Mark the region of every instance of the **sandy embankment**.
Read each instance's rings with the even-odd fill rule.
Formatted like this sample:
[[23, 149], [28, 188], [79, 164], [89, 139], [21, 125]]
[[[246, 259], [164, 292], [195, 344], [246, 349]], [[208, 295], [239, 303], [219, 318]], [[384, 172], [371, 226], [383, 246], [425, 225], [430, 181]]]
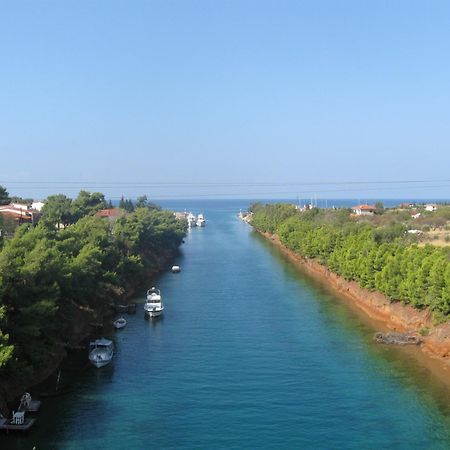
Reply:
[[314, 260], [302, 257], [290, 250], [282, 244], [277, 236], [266, 233], [260, 233], [275, 245], [295, 263], [301, 270], [320, 282], [324, 282], [328, 288], [348, 300], [350, 304], [355, 306], [371, 319], [386, 329], [421, 333], [426, 332], [427, 336], [420, 336], [422, 342], [419, 347], [423, 354], [429, 357], [421, 360], [431, 359], [438, 360], [442, 369], [450, 370], [450, 321], [434, 326], [431, 311], [427, 310], [421, 311], [400, 302], [393, 302], [379, 292], [374, 292], [361, 288], [355, 281], [348, 281]]

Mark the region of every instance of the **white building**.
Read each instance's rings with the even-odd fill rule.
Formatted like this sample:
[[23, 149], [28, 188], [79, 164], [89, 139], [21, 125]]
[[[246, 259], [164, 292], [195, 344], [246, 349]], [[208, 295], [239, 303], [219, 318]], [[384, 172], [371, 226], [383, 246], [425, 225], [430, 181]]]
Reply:
[[43, 206], [44, 206], [45, 203], [40, 201], [36, 201], [38, 202], [33, 202], [31, 206], [33, 210], [34, 209], [38, 211], [41, 211]]
[[359, 215], [374, 215], [376, 209], [375, 206], [366, 204], [361, 204], [363, 205], [358, 205], [353, 207], [352, 210], [354, 214]]

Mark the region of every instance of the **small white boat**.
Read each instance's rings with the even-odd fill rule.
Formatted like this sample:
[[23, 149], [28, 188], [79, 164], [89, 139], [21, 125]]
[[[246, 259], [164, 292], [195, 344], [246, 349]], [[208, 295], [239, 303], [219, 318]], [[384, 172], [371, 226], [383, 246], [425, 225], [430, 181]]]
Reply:
[[176, 265], [173, 265], [171, 271], [174, 273], [179, 273], [181, 270], [180, 266]]
[[113, 322], [114, 328], [119, 329], [124, 328], [126, 326], [127, 322], [125, 318], [121, 317], [119, 318]]
[[90, 342], [89, 351], [89, 359], [92, 364], [98, 368], [102, 367], [110, 363], [113, 357], [114, 352], [113, 347], [113, 341], [103, 338]]
[[197, 216], [196, 225], [199, 227], [205, 227], [206, 223], [206, 221], [202, 213]]
[[160, 290], [153, 287], [147, 291], [147, 296], [146, 301], [144, 305], [144, 310], [146, 315], [151, 318], [161, 316], [164, 310], [164, 307]]

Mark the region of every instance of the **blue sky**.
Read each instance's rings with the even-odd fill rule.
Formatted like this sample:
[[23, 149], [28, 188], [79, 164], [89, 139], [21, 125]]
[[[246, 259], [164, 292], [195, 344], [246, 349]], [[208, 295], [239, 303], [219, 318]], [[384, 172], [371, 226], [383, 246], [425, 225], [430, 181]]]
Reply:
[[[42, 197], [56, 191], [73, 194], [81, 187], [102, 191], [113, 197], [145, 193], [152, 197], [223, 196], [261, 192], [262, 197], [291, 195], [317, 190], [322, 197], [429, 197], [450, 198], [450, 182], [433, 182], [422, 185], [383, 186], [379, 192], [374, 188], [337, 186], [262, 186], [258, 183], [411, 180], [447, 180], [450, 163], [450, 3], [445, 1], [262, 1], [238, 0], [86, 1], [13, 1], [0, 1], [0, 184], [6, 184], [12, 193]], [[119, 185], [113, 183], [146, 182], [223, 183], [219, 186], [149, 186]], [[254, 183], [254, 186], [232, 186], [228, 183]], [[44, 184], [19, 184], [24, 181]]]

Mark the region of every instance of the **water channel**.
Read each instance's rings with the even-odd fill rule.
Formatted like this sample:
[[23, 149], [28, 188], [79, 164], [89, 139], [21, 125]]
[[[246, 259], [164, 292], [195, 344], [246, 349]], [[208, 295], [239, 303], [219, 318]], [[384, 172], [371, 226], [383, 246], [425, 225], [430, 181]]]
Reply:
[[[373, 330], [346, 304], [300, 273], [277, 249], [253, 232], [249, 226], [237, 220], [236, 213], [248, 203], [238, 201], [211, 201], [178, 205], [206, 215], [207, 227], [190, 231], [177, 262], [182, 268], [181, 274], [164, 273], [154, 282], [162, 291], [166, 308], [163, 320], [145, 321], [141, 306], [135, 316], [127, 316], [128, 326], [113, 334], [117, 353], [111, 366], [98, 370], [92, 367], [82, 372], [73, 391], [64, 396], [45, 401], [35, 427], [28, 437], [1, 437], [0, 445], [2, 449], [93, 449], [269, 449], [318, 448], [375, 449], [450, 448], [450, 391], [406, 352], [373, 344]], [[144, 302], [144, 290], [136, 301]]]

